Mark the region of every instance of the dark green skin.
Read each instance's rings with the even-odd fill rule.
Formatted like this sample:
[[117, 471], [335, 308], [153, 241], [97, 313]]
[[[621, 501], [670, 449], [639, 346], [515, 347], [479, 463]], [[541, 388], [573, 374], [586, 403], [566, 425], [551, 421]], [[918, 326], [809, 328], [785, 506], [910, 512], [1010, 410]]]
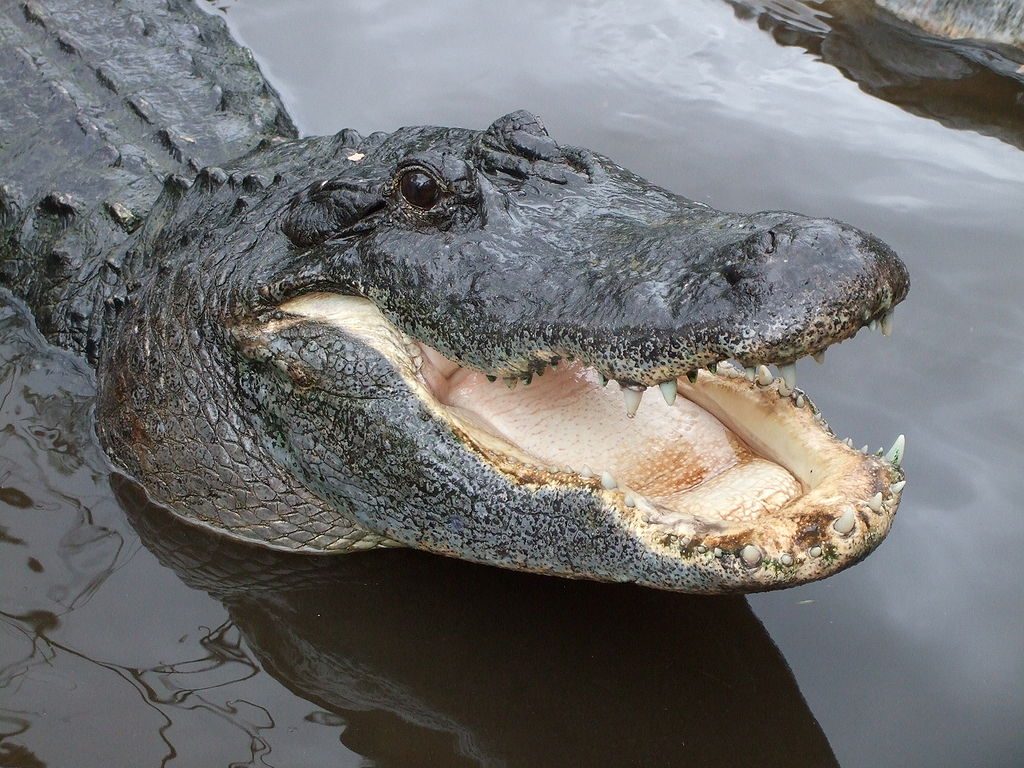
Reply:
[[[517, 485], [435, 418], [385, 357], [338, 327], [302, 322], [271, 336], [260, 329], [281, 314], [280, 302], [311, 291], [359, 294], [373, 301], [398, 328], [467, 366], [496, 376], [527, 376], [545, 362], [570, 356], [627, 385], [651, 385], [729, 357], [747, 364], [788, 362], [849, 336], [907, 294], [907, 273], [901, 261], [879, 239], [836, 221], [780, 212], [745, 215], [722, 213], [654, 186], [602, 156], [559, 144], [525, 111], [502, 117], [486, 130], [412, 127], [364, 138], [349, 130], [335, 136], [291, 140], [274, 130], [289, 125], [274, 96], [264, 85], [255, 130], [236, 130], [236, 161], [202, 134], [188, 146], [223, 167], [208, 167], [192, 179], [177, 170], [148, 205], [165, 153], [131, 179], [101, 163], [61, 174], [52, 150], [30, 144], [13, 152], [4, 137], [3, 282], [26, 298], [55, 341], [84, 352], [97, 365], [97, 432], [113, 459], [144, 484], [151, 496], [185, 519], [227, 534], [283, 549], [345, 551], [379, 544], [401, 544], [522, 569], [630, 581], [676, 589], [723, 589], [684, 561], [655, 555], [617, 529], [590, 488]], [[60, 32], [30, 19], [6, 20], [5, 39], [59, 48]], [[426, 173], [438, 187], [432, 205], [416, 207], [403, 195], [401, 179], [410, 172]], [[184, 5], [170, 13], [207, 26], [216, 58], [239, 55], [215, 21]], [[73, 192], [25, 190], [36, 177], [42, 161]], [[115, 216], [114, 195], [129, 195], [135, 221]], [[24, 152], [36, 152], [36, 175], [22, 171]], [[163, 14], [138, 1], [139, 14]]]

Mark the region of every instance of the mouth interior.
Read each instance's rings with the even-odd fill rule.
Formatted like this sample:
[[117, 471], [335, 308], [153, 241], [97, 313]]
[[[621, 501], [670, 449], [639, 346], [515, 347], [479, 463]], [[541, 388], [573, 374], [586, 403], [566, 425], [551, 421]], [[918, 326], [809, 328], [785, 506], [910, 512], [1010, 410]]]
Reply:
[[599, 373], [579, 363], [564, 363], [511, 389], [501, 380], [491, 381], [483, 373], [463, 367], [399, 330], [366, 298], [330, 294], [306, 294], [280, 306], [298, 319], [329, 323], [362, 340], [389, 358], [414, 392], [439, 417], [447, 421], [498, 469], [524, 481], [585, 487], [641, 512], [643, 523], [681, 536], [711, 526], [720, 531], [743, 528], [768, 515], [780, 519], [801, 505], [837, 504], [844, 478], [867, 458], [834, 437], [804, 395], [770, 376], [755, 383], [730, 364], [719, 365], [716, 374], [702, 369], [693, 381], [685, 375], [677, 379], [675, 400], [670, 406], [657, 387], [646, 390], [633, 417], [627, 415], [622, 392], [617, 383], [604, 384]]
[[775, 511], [804, 492], [801, 483], [787, 468], [758, 452], [739, 435], [724, 413], [725, 421], [686, 397], [696, 389], [684, 380], [676, 383], [680, 394], [669, 406], [656, 388], [645, 393], [633, 417], [626, 414], [621, 390], [617, 383], [603, 384], [599, 373], [578, 363], [564, 364], [513, 389], [478, 372], [462, 368], [422, 344], [424, 363], [420, 370], [435, 399], [479, 430], [513, 445], [546, 470], [614, 478], [617, 488], [637, 494], [658, 510], [662, 525], [715, 508], [722, 520], [749, 520]]

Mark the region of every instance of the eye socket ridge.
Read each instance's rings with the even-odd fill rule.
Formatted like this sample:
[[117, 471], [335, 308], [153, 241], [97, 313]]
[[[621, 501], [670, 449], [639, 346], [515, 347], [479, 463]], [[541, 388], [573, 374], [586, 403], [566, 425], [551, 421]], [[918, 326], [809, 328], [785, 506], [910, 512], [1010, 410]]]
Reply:
[[415, 208], [422, 211], [428, 211], [434, 208], [444, 195], [445, 187], [443, 183], [434, 171], [420, 164], [416, 164], [399, 168], [396, 181], [396, 187], [399, 194], [406, 203]]

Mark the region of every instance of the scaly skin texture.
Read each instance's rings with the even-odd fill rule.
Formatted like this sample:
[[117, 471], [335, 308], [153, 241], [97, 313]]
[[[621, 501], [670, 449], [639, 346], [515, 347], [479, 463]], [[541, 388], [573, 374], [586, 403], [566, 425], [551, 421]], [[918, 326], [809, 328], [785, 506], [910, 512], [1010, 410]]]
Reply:
[[[208, 133], [199, 107], [188, 148], [224, 166], [168, 176], [154, 201], [153, 178], [185, 155], [165, 152], [167, 131], [143, 131], [144, 157], [132, 178], [100, 151], [68, 177], [80, 185], [74, 194], [27, 187], [24, 152], [62, 181], [59, 159], [43, 146], [5, 150], [3, 278], [34, 306], [49, 337], [85, 353], [98, 367], [97, 429], [105, 449], [160, 502], [194, 524], [271, 547], [306, 552], [340, 552], [399, 544], [518, 569], [700, 592], [768, 590], [828, 575], [866, 556], [887, 532], [899, 498], [901, 473], [892, 463], [838, 446], [800, 394], [748, 385], [742, 376], [698, 374], [696, 369], [730, 357], [746, 365], [792, 362], [886, 318], [909, 289], [905, 267], [886, 245], [847, 224], [784, 212], [725, 214], [657, 187], [601, 156], [553, 141], [535, 115], [516, 111], [483, 130], [417, 127], [363, 137], [352, 131], [295, 141], [271, 90], [243, 76], [258, 101], [244, 128], [230, 102]], [[551, 363], [571, 358], [628, 388], [676, 381], [689, 399], [727, 395], [754, 413], [778, 413], [790, 465], [819, 454], [832, 484], [804, 472], [805, 493], [779, 516], [736, 523], [698, 519], [664, 528], [650, 525], [650, 510], [572, 469], [530, 466], [479, 435], [430, 396], [420, 377], [413, 340], [429, 345], [465, 369], [524, 380]], [[125, 20], [127, 30], [147, 29], [149, 15], [168, 24], [172, 35], [191, 34], [223, 61], [244, 59], [215, 22], [184, 6], [165, 13], [138, 1], [139, 22]], [[19, 19], [4, 19], [4, 38], [69, 57], [58, 20], [32, 3]], [[345, 325], [298, 311], [310, 295], [347, 296]], [[112, 121], [105, 138], [125, 141], [134, 123]], [[67, 108], [82, 119], [87, 112], [77, 91]], [[100, 170], [93, 198], [82, 173]], [[160, 118], [155, 99], [145, 101], [149, 122]], [[120, 95], [114, 113], [140, 97]], [[75, 84], [77, 61], [60, 76]], [[43, 76], [31, 92], [54, 88]]]

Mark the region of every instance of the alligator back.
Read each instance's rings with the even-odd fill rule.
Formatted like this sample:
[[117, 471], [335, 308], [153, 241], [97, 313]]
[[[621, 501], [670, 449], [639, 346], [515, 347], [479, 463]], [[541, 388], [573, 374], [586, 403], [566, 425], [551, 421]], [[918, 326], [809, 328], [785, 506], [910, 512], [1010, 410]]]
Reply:
[[0, 283], [29, 303], [43, 332], [58, 344], [94, 356], [105, 308], [130, 280], [119, 263], [119, 247], [145, 219], [166, 180], [180, 174], [191, 177], [200, 167], [222, 164], [253, 149], [261, 140], [295, 136], [296, 132], [275, 91], [267, 84], [248, 50], [232, 41], [222, 20], [201, 11], [189, 0], [62, 0], [58, 2], [27, 1], [0, 5], [0, 220]]

